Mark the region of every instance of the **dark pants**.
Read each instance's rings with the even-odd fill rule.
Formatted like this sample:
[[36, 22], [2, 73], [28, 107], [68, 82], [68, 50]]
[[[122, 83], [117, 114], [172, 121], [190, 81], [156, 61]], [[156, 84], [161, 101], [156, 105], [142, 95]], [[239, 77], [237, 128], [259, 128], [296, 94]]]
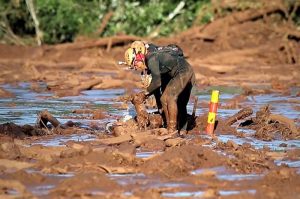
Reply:
[[162, 85], [161, 89], [162, 91], [162, 95], [160, 99], [165, 116], [167, 122], [168, 128], [174, 129], [174, 128], [179, 130], [186, 125], [187, 119], [187, 106], [191, 92], [194, 81], [194, 73], [191, 66], [187, 64], [180, 68], [180, 69], [173, 77], [168, 79], [168, 82], [163, 82], [168, 78], [162, 79]]

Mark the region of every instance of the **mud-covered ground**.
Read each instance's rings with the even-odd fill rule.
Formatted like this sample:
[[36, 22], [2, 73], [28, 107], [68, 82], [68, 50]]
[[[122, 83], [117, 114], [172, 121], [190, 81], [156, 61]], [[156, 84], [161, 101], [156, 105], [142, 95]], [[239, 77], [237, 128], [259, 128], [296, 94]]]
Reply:
[[[122, 60], [124, 51], [136, 37], [123, 35], [96, 40], [80, 37], [75, 43], [41, 47], [0, 45], [0, 122], [0, 198], [176, 198], [300, 198], [300, 133], [299, 129], [300, 91], [300, 36], [299, 31], [285, 20], [278, 20], [286, 13], [278, 3], [260, 10], [238, 12], [225, 18], [221, 18], [203, 27], [195, 27], [181, 34], [168, 38], [162, 38], [150, 41], [160, 45], [175, 43], [182, 47], [188, 60], [195, 70], [197, 82], [189, 104], [189, 114], [193, 112], [194, 99], [198, 98], [194, 124], [188, 132], [172, 135], [168, 135], [163, 127], [142, 129], [134, 119], [135, 113], [129, 96], [141, 89], [139, 74], [125, 69], [117, 65], [117, 61]], [[210, 92], [213, 88], [221, 91], [216, 136], [212, 138], [204, 133], [206, 122]], [[145, 105], [150, 113], [156, 110], [150, 98]]]

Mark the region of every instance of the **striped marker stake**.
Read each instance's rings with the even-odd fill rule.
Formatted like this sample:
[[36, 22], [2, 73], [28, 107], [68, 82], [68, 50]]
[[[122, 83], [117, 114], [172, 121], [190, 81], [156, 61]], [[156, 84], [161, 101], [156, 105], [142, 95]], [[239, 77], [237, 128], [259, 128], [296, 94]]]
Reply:
[[214, 135], [214, 131], [216, 118], [217, 111], [219, 98], [219, 91], [217, 90], [213, 90], [212, 92], [210, 104], [209, 109], [208, 119], [207, 123], [206, 133], [210, 135]]

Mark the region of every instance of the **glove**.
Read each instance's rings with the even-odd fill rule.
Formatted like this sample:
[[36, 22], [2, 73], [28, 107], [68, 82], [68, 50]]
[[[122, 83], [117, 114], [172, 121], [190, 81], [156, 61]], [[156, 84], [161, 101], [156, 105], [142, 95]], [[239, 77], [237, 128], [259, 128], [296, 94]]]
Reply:
[[152, 80], [152, 76], [150, 75], [144, 74], [146, 75], [141, 75], [142, 84], [143, 88], [148, 88], [150, 85]]

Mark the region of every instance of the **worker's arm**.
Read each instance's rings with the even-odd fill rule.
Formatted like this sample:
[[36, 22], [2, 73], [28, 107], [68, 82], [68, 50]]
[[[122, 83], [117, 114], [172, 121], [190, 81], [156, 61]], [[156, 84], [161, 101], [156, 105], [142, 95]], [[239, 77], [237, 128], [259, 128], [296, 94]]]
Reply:
[[161, 86], [161, 76], [159, 68], [159, 63], [157, 55], [152, 55], [148, 61], [147, 66], [148, 68], [151, 72], [152, 80], [148, 88], [147, 89], [147, 93], [148, 91], [149, 95], [153, 94], [153, 92]]

